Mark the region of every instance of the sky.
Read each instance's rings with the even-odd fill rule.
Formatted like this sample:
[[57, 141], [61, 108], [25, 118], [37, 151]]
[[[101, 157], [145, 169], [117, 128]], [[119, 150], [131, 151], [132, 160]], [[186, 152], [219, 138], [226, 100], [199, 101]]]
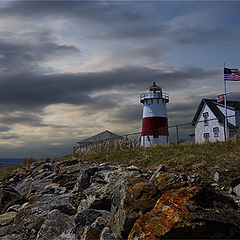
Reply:
[[[105, 130], [119, 134], [123, 134], [141, 131], [142, 106], [139, 100], [139, 95], [147, 91], [153, 80], [169, 94], [170, 100], [167, 106], [169, 126], [191, 121], [202, 98], [213, 98], [223, 92], [223, 64], [230, 68], [240, 67], [239, 60], [240, 41], [239, 20], [240, 2], [236, 1], [19, 1], [0, 1], [0, 157], [57, 157], [71, 153], [76, 142]], [[228, 82], [227, 87], [231, 100], [239, 100], [240, 82]]]

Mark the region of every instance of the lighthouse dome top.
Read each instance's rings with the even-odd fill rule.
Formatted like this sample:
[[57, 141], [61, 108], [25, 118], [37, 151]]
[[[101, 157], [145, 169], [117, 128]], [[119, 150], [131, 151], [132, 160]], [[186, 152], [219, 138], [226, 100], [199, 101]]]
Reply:
[[159, 86], [155, 84], [155, 82], [153, 82], [153, 84], [150, 86], [149, 91], [151, 93], [163, 92], [162, 91], [162, 90]]
[[160, 88], [158, 85], [157, 86], [155, 82], [153, 82], [153, 84], [149, 87], [152, 88]]
[[148, 100], [150, 99], [154, 100], [152, 99], [162, 99], [162, 101], [166, 103], [169, 102], [169, 97], [167, 93], [163, 93], [161, 88], [157, 85], [156, 84], [154, 81], [153, 84], [150, 86], [149, 91], [150, 92], [146, 93], [140, 94], [140, 102], [143, 103]]

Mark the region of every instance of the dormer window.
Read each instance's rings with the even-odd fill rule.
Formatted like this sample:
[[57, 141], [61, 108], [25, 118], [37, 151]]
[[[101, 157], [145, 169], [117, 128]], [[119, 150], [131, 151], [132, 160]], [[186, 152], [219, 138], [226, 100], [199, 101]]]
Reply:
[[203, 113], [204, 122], [204, 126], [208, 126], [208, 119], [209, 115], [208, 112], [204, 112], [206, 113]]

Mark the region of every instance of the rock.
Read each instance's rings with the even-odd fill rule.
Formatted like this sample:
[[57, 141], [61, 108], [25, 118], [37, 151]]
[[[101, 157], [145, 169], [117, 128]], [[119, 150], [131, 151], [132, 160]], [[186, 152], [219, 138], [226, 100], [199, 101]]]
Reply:
[[37, 200], [36, 204], [36, 208], [40, 213], [45, 212], [47, 213], [52, 210], [57, 209], [61, 211], [61, 212], [69, 215], [73, 215], [75, 214], [77, 210], [70, 201], [71, 195], [72, 194], [53, 195], [55, 194], [46, 194], [44, 195], [40, 195]]
[[81, 238], [86, 240], [99, 239], [102, 231], [107, 225], [108, 224], [103, 218], [99, 217], [94, 221], [96, 222], [92, 223], [90, 227], [88, 225], [85, 229], [83, 234]]
[[106, 211], [102, 210], [101, 210], [87, 209], [89, 210], [84, 210], [78, 213], [75, 217], [75, 227], [73, 231], [77, 236], [78, 238], [82, 238], [86, 237], [86, 234], [91, 235], [95, 234], [95, 236], [99, 232], [97, 228], [96, 227], [92, 227], [92, 229], [89, 228], [85, 231], [86, 228], [91, 226], [96, 220], [96, 219], [100, 217], [107, 223], [109, 222], [110, 213]]
[[3, 226], [5, 227], [0, 227], [0, 239], [2, 239], [1, 236], [6, 236], [9, 228], [9, 226]]
[[175, 188], [178, 188], [187, 185], [187, 183], [186, 182], [182, 182], [181, 178], [180, 178], [175, 174], [166, 172], [157, 175], [152, 182], [158, 188], [160, 196], [161, 195], [165, 193], [165, 192]]
[[161, 173], [166, 172], [166, 169], [164, 165], [159, 165], [159, 166], [154, 172], [150, 179], [150, 180], [154, 180], [157, 176], [157, 175]]
[[9, 224], [15, 217], [17, 213], [15, 212], [9, 212], [7, 213], [1, 214], [0, 217], [0, 226], [4, 226]]
[[68, 230], [66, 231], [65, 231], [59, 236], [54, 240], [78, 240], [77, 236], [71, 231], [73, 230]]
[[18, 203], [17, 205], [10, 206], [6, 211], [7, 212], [11, 212], [11, 211], [15, 212], [19, 212], [21, 207]]
[[112, 230], [125, 239], [128, 235], [134, 223], [140, 216], [148, 211], [153, 208], [158, 198], [160, 193], [158, 189], [155, 185], [144, 178], [138, 174], [133, 174], [125, 178], [118, 183], [113, 192], [113, 196], [111, 208], [110, 227]]
[[10, 206], [15, 205], [18, 203], [21, 203], [25, 201], [22, 197], [15, 189], [8, 187], [4, 188], [3, 187], [0, 191], [0, 213], [4, 213]]
[[31, 222], [28, 226], [27, 224], [27, 228], [25, 229], [30, 230], [35, 234], [39, 231], [42, 225], [46, 219], [46, 216], [41, 216], [43, 217], [40, 217]]
[[62, 213], [58, 210], [54, 210], [48, 213], [47, 219], [42, 225], [38, 233], [37, 238], [38, 239], [46, 240], [53, 239], [59, 236], [65, 231], [72, 228], [73, 226], [73, 222], [72, 218], [67, 215]]
[[230, 184], [231, 187], [234, 187], [240, 184], [240, 177], [238, 178], [236, 178], [231, 181]]
[[220, 178], [220, 173], [219, 172], [215, 172], [214, 177], [215, 178], [213, 178], [215, 182], [219, 182]]
[[44, 190], [46, 186], [47, 186], [52, 183], [51, 182], [50, 180], [46, 179], [42, 178], [44, 179], [39, 179], [32, 181], [30, 185], [29, 186], [28, 190], [26, 194], [26, 198], [28, 199], [32, 196], [37, 194], [39, 192]]
[[215, 187], [219, 187], [219, 184], [217, 183], [211, 183], [211, 186], [217, 188]]
[[25, 196], [26, 195], [33, 180], [31, 177], [26, 177], [28, 178], [25, 178], [20, 182], [17, 184], [15, 188], [17, 192], [18, 192], [23, 196]]
[[235, 186], [232, 191], [234, 193], [238, 196], [240, 196], [240, 184], [239, 184]]
[[184, 174], [181, 174], [180, 179], [179, 177], [179, 181], [184, 182], [188, 181], [188, 176]]
[[238, 208], [237, 207], [233, 200], [225, 196], [215, 192], [214, 189], [196, 186], [192, 186], [169, 191], [162, 195], [152, 210], [137, 220], [134, 225], [131, 232], [128, 237], [128, 239], [168, 239], [175, 238], [196, 239], [219, 238], [225, 239], [228, 238], [238, 238], [240, 235], [240, 214], [234, 210]]
[[[122, 165], [98, 164], [81, 161], [67, 157], [62, 161], [46, 161], [26, 167], [22, 170], [17, 170], [0, 181], [0, 206], [2, 221], [0, 225], [0, 238], [20, 240], [30, 239], [87, 240], [100, 239], [104, 240], [111, 239], [116, 240], [127, 239], [130, 233], [134, 235], [129, 239], [147, 239], [150, 233], [146, 231], [147, 225], [152, 230], [149, 239], [167, 238], [204, 237], [226, 238], [226, 236], [235, 237], [239, 234], [239, 214], [240, 198], [232, 191], [236, 195], [231, 195], [232, 199], [219, 193], [213, 188], [207, 187], [199, 176], [193, 176], [191, 181], [187, 175], [167, 172], [162, 165], [153, 173], [150, 171], [141, 169], [133, 165]], [[237, 180], [235, 180], [233, 188], [238, 186]], [[212, 226], [216, 226], [215, 233]], [[157, 231], [162, 231], [159, 236]]]
[[100, 240], [121, 240], [122, 238], [112, 231], [110, 228], [106, 227], [105, 227], [102, 232], [100, 236]]
[[5, 235], [5, 236], [0, 237], [0, 240], [16, 240], [16, 238], [13, 238], [13, 237], [9, 235]]
[[107, 168], [107, 165], [106, 167], [102, 166], [104, 167], [96, 166], [92, 166], [90, 167], [86, 167], [79, 175], [78, 180], [77, 178], [77, 183], [75, 187], [79, 191], [81, 191], [89, 187], [90, 183], [90, 178], [97, 172], [104, 169], [105, 168]]
[[204, 183], [204, 181], [201, 177], [197, 175], [194, 175], [190, 177], [190, 181], [189, 182], [193, 184], [200, 184]]
[[[22, 206], [21, 207], [20, 211], [16, 214], [16, 216], [12, 225], [11, 231], [12, 233], [16, 232], [21, 233], [21, 237], [23, 237], [23, 239], [36, 239], [37, 232], [41, 227], [46, 218], [47, 212], [41, 211], [38, 207], [37, 209], [36, 203], [27, 203]], [[35, 233], [31, 232], [32, 228], [36, 231]]]

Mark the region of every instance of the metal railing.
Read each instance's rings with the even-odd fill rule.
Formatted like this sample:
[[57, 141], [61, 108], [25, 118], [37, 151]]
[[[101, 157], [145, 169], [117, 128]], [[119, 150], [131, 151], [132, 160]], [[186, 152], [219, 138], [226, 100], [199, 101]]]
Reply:
[[149, 99], [162, 99], [167, 102], [169, 102], [169, 95], [166, 93], [158, 92], [154, 92], [156, 93], [146, 93], [140, 94], [140, 102], [142, 103], [144, 100]]

